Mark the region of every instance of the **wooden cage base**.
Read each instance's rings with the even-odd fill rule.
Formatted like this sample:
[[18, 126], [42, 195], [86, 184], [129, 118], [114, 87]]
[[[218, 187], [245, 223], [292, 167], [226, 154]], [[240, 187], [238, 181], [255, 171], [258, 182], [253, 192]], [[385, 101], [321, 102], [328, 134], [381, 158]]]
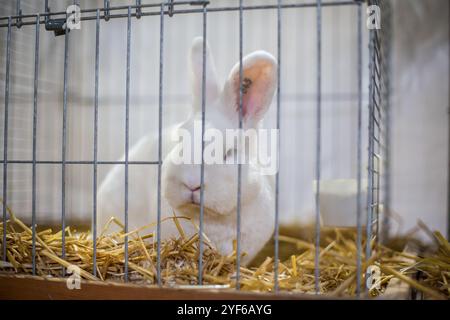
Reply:
[[[161, 288], [150, 286], [81, 280], [81, 289], [68, 289], [66, 279], [56, 278], [52, 279], [34, 276], [18, 275], [0, 275], [0, 300], [64, 300], [68, 299], [75, 300], [181, 300], [270, 300], [278, 299], [291, 300], [309, 300], [319, 298], [315, 295], [292, 293], [280, 293], [276, 294], [268, 293], [238, 292], [232, 289], [205, 289], [200, 287], [196, 289]], [[324, 296], [320, 296], [320, 298], [327, 298]]]

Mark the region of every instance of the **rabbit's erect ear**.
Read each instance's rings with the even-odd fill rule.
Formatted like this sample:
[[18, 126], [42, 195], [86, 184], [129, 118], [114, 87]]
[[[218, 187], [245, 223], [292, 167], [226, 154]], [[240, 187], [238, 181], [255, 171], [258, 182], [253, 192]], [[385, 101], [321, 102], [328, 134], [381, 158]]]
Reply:
[[[242, 69], [243, 73], [242, 80], [242, 105], [243, 119], [247, 126], [254, 126], [261, 120], [268, 109], [272, 101], [276, 85], [277, 71], [277, 64], [275, 58], [265, 51], [256, 51], [246, 56], [242, 61]], [[239, 95], [240, 89], [239, 62], [233, 68], [225, 85], [223, 93], [223, 97], [227, 108], [231, 108], [225, 112], [230, 113], [234, 119], [239, 116]]]
[[[190, 60], [192, 81], [193, 107], [197, 109], [201, 108], [202, 98], [202, 86], [203, 64], [203, 37], [196, 37], [193, 41], [190, 54]], [[206, 58], [205, 83], [205, 98], [206, 102], [211, 102], [218, 98], [219, 94], [219, 87], [214, 62], [208, 45], [206, 42], [205, 60]]]

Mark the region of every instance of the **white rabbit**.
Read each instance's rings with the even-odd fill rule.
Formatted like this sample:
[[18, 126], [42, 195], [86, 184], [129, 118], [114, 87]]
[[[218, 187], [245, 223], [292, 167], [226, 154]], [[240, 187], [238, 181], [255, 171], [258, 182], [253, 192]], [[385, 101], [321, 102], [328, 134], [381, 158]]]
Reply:
[[[174, 216], [189, 216], [198, 226], [200, 207], [200, 164], [175, 164], [171, 159], [178, 151], [174, 148], [177, 141], [172, 141], [171, 136], [181, 128], [188, 130], [193, 137], [194, 121], [201, 121], [203, 38], [194, 38], [190, 55], [193, 97], [192, 110], [188, 119], [182, 123], [165, 129], [162, 138], [162, 153], [161, 210], [162, 218]], [[237, 164], [204, 164], [204, 233], [222, 254], [230, 254], [233, 249], [233, 241], [236, 237], [237, 183]], [[244, 163], [242, 167], [241, 190], [241, 249], [247, 254], [241, 261], [246, 265], [262, 248], [271, 237], [274, 229], [274, 176], [261, 175], [255, 163]], [[257, 128], [262, 118], [271, 104], [276, 84], [276, 60], [268, 52], [256, 51], [243, 58], [243, 76], [245, 87], [243, 98], [243, 128]], [[206, 115], [205, 128], [215, 128], [224, 133], [226, 129], [237, 129], [239, 122], [239, 62], [234, 66], [222, 90], [217, 81], [214, 63], [210, 51], [207, 45], [206, 58], [206, 72], [205, 101]], [[129, 231], [157, 221], [157, 166], [135, 165], [129, 172]], [[98, 200], [98, 229], [100, 231], [112, 215], [123, 221], [124, 195], [124, 165], [116, 165], [107, 175], [99, 189]], [[151, 153], [157, 150], [158, 140], [157, 135], [148, 135], [141, 139], [129, 152], [129, 161], [154, 158]], [[161, 239], [179, 235], [174, 223], [168, 221], [161, 224], [162, 229]], [[196, 232], [191, 223], [182, 224], [186, 233]], [[227, 157], [236, 157], [236, 149], [223, 150]], [[244, 155], [252, 157], [251, 151], [243, 150]], [[194, 140], [193, 144], [202, 142]]]

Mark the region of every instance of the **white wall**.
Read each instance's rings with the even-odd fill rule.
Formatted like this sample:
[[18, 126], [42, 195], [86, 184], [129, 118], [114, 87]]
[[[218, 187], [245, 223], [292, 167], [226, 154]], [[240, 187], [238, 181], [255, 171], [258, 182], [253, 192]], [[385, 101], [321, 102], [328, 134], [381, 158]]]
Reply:
[[436, 0], [428, 1], [413, 0], [415, 1], [398, 0], [394, 2], [395, 15], [394, 24], [393, 79], [394, 93], [393, 97], [392, 128], [393, 177], [392, 208], [401, 215], [403, 229], [412, 227], [419, 218], [426, 222], [430, 228], [439, 230], [445, 234], [447, 222], [446, 218], [448, 195], [447, 183], [448, 173], [449, 87], [449, 2]]
[[[427, 12], [421, 4], [417, 15], [407, 14], [416, 6], [409, 6], [410, 1], [397, 0], [394, 5], [403, 9], [396, 14], [394, 33], [395, 45], [393, 82], [396, 92], [393, 102], [393, 208], [403, 219], [403, 231], [415, 224], [416, 218], [420, 217], [433, 228], [445, 231], [447, 160], [448, 59], [448, 29], [442, 28], [448, 21], [448, 5], [446, 1], [436, 1]], [[312, 185], [314, 174], [316, 85], [316, 9], [285, 9], [282, 14], [282, 82], [281, 218], [284, 223], [311, 220], [314, 208]], [[322, 175], [324, 179], [356, 178], [356, 136], [357, 86], [356, 7], [323, 8], [323, 164]], [[100, 62], [99, 160], [115, 160], [120, 157], [124, 149], [125, 66], [126, 58], [126, 19], [115, 19], [101, 23]], [[95, 22], [83, 22], [81, 31], [73, 31], [70, 37], [68, 141], [68, 160], [92, 160], [93, 144], [94, 51]], [[157, 126], [159, 49], [159, 16], [132, 19], [130, 143], [136, 142], [143, 134], [155, 133]], [[64, 37], [54, 37], [41, 26], [41, 56], [38, 143], [40, 160], [59, 160], [61, 156], [62, 85]], [[186, 115], [190, 100], [186, 58], [192, 38], [201, 34], [201, 14], [165, 17], [164, 125], [181, 120]], [[13, 56], [11, 108], [10, 158], [29, 159], [31, 155], [32, 83], [34, 27], [13, 31]], [[216, 60], [219, 76], [223, 81], [238, 58], [238, 12], [208, 14], [208, 39]], [[263, 10], [244, 13], [244, 53], [262, 49], [276, 55], [276, 10]], [[92, 168], [88, 166], [69, 166], [67, 182], [67, 216], [72, 220], [89, 219], [92, 208]], [[58, 219], [60, 212], [60, 167], [43, 165], [38, 168], [38, 220]], [[15, 211], [29, 216], [31, 211], [31, 166], [10, 165], [10, 203]], [[404, 16], [422, 22], [409, 32], [420, 34], [423, 38], [407, 37], [408, 33], [402, 29], [409, 24]], [[364, 32], [364, 91], [367, 92], [367, 36]], [[265, 122], [270, 128], [275, 125], [275, 103]], [[233, 5], [238, 1], [215, 1], [211, 7], [223, 4]], [[64, 1], [50, 1], [51, 5], [64, 9]], [[94, 7], [94, 1], [80, 1], [82, 7]], [[0, 32], [1, 47], [5, 42], [6, 32], [4, 28]], [[100, 179], [106, 174], [108, 167], [99, 170]], [[8, 2], [0, 11], [12, 10]], [[404, 80], [412, 76], [417, 80], [410, 82]], [[113, 0], [114, 5], [128, 2]], [[0, 96], [4, 94], [2, 77]], [[4, 62], [4, 46], [0, 56]], [[21, 70], [27, 75], [18, 77]]]

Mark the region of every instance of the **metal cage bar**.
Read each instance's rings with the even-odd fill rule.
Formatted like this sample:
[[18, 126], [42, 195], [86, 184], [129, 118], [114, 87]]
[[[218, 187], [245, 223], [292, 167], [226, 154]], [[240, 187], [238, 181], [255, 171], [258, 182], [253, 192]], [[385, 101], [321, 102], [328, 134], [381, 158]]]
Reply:
[[[383, 190], [385, 194], [383, 199], [381, 194], [382, 188], [386, 188], [389, 184], [381, 185], [381, 179], [386, 176], [382, 167], [382, 163], [389, 163], [386, 152], [388, 148], [385, 143], [387, 139], [386, 132], [388, 127], [386, 114], [386, 89], [383, 83], [387, 71], [383, 66], [388, 57], [389, 48], [385, 48], [386, 42], [383, 46], [382, 39], [386, 37], [381, 30], [374, 28], [369, 31], [369, 76], [368, 125], [368, 167], [367, 171], [368, 179], [367, 202], [366, 239], [365, 258], [367, 263], [371, 258], [373, 251], [380, 242], [380, 213], [381, 201], [386, 199], [387, 190]], [[368, 4], [380, 7], [386, 1], [370, 0]], [[369, 277], [370, 269], [366, 270], [366, 280]], [[368, 285], [365, 289], [368, 295]]]
[[[68, 74], [69, 52], [69, 31], [64, 36], [64, 64], [63, 87], [63, 107], [62, 132], [61, 169], [61, 227], [62, 247], [61, 258], [65, 259], [66, 252], [65, 243], [65, 236], [66, 222], [65, 211], [66, 171], [66, 156], [67, 134], [67, 90]], [[62, 275], [65, 276], [65, 269], [63, 266], [62, 271]]]
[[[242, 169], [241, 161], [238, 161], [237, 180], [237, 217], [236, 226], [236, 253], [237, 251], [236, 260], [236, 289], [240, 291], [240, 272], [241, 250], [241, 191]], [[240, 0], [239, 3], [239, 100], [239, 104], [238, 108], [239, 114], [238, 125], [240, 130], [242, 130], [243, 124], [243, 105], [242, 107], [243, 99], [243, 68], [242, 64], [243, 54], [243, 0]], [[241, 139], [237, 142], [240, 143]]]
[[135, 14], [137, 19], [140, 19], [141, 17], [141, 0], [136, 0], [136, 5]]
[[161, 4], [160, 9], [160, 40], [159, 47], [160, 51], [159, 72], [159, 98], [158, 131], [158, 180], [157, 209], [157, 284], [162, 287], [161, 270], [161, 174], [162, 152], [162, 119], [163, 97], [163, 79], [164, 56], [164, 4]]
[[99, 47], [100, 27], [99, 10], [97, 10], [96, 28], [95, 45], [95, 80], [94, 107], [94, 145], [93, 156], [94, 160], [93, 165], [93, 213], [92, 220], [93, 242], [93, 275], [96, 276], [97, 274], [97, 192], [98, 158], [98, 107], [99, 93], [98, 95], [99, 87]]
[[[373, 173], [374, 159], [373, 157], [374, 149], [373, 130], [374, 132], [373, 108], [374, 108], [372, 99], [373, 97], [373, 78], [371, 75], [369, 85], [369, 104], [368, 139], [368, 168], [367, 172], [368, 176], [367, 207], [366, 234], [366, 239], [365, 258], [367, 262], [371, 255], [371, 245], [373, 213], [373, 178], [374, 180]], [[374, 71], [374, 58], [373, 37], [374, 39], [373, 31], [370, 31], [369, 50], [369, 74], [372, 75]]]
[[385, 116], [383, 123], [384, 123], [384, 133], [382, 136], [384, 139], [384, 157], [382, 174], [383, 172], [383, 185], [380, 186], [383, 193], [383, 219], [381, 223], [381, 230], [380, 241], [384, 242], [388, 239], [390, 231], [390, 219], [391, 197], [391, 165], [390, 161], [391, 157], [391, 106], [390, 102], [391, 86], [390, 80], [391, 72], [391, 51], [392, 35], [391, 31], [392, 25], [392, 20], [391, 5], [389, 1], [383, 1], [381, 4], [381, 9], [383, 13], [382, 18], [381, 40], [382, 54], [383, 59], [381, 65], [381, 74], [383, 75], [382, 84], [382, 106]]
[[322, 51], [321, 42], [322, 32], [321, 28], [322, 18], [322, 4], [321, 0], [317, 0], [317, 14], [316, 18], [317, 34], [317, 77], [316, 81], [317, 93], [316, 120], [316, 173], [315, 214], [315, 288], [316, 294], [320, 293], [320, 233], [321, 229], [320, 222], [320, 189], [321, 167], [321, 132], [322, 128], [321, 117], [321, 74], [322, 70], [321, 49]]
[[200, 211], [199, 234], [199, 246], [198, 269], [198, 284], [201, 285], [203, 284], [203, 257], [204, 245], [203, 241], [204, 219], [204, 158], [205, 141], [204, 139], [205, 131], [205, 106], [206, 108], [205, 101], [206, 71], [206, 39], [207, 17], [207, 9], [206, 4], [203, 8], [203, 12], [202, 16], [203, 20], [202, 28], [203, 34], [202, 57], [202, 90], [201, 113], [201, 119], [202, 123], [201, 128], [201, 155], [200, 178]]
[[[21, 0], [16, 0], [16, 12], [18, 17], [16, 19], [16, 24], [17, 28], [20, 28], [22, 25], [22, 17], [21, 19], [22, 13], [21, 4]], [[39, 21], [39, 18], [38, 19]]]
[[[279, 292], [279, 196], [280, 182], [279, 175], [279, 171], [277, 171], [275, 179], [275, 235], [274, 239], [275, 243], [274, 262], [274, 273], [275, 293]], [[281, 97], [280, 93], [281, 87], [281, 78], [280, 80], [281, 72], [281, 16], [281, 0], [278, 0], [277, 15], [277, 94], [277, 102], [276, 126], [277, 130], [280, 130], [281, 118]], [[280, 147], [278, 143], [278, 151]]]
[[46, 15], [44, 17], [44, 22], [45, 24], [48, 20], [50, 16], [49, 13], [50, 15], [50, 9], [48, 4], [48, 0], [45, 0], [44, 3], [44, 11]]
[[108, 21], [109, 20], [110, 10], [109, 12], [110, 4], [110, 0], [104, 0], [104, 17], [105, 21]]
[[32, 272], [34, 276], [36, 273], [36, 161], [37, 143], [36, 139], [37, 133], [38, 94], [38, 86], [39, 64], [39, 32], [40, 34], [39, 15], [36, 18], [35, 42], [34, 73], [33, 106], [33, 129], [32, 156], [33, 160], [32, 169]]
[[5, 104], [4, 115], [4, 134], [3, 157], [5, 160], [3, 163], [3, 249], [2, 247], [3, 255], [3, 260], [7, 262], [7, 252], [6, 235], [7, 227], [6, 229], [7, 219], [7, 180], [8, 176], [7, 172], [8, 168], [7, 166], [8, 152], [8, 121], [9, 97], [10, 75], [11, 48], [11, 39], [12, 19], [10, 16], [8, 19], [8, 26], [6, 44], [6, 60], [5, 89], [5, 99], [4, 106]]
[[358, 62], [357, 60], [358, 67], [357, 71], [358, 83], [358, 97], [357, 142], [357, 212], [356, 222], [357, 228], [357, 249], [356, 292], [356, 296], [360, 298], [361, 284], [362, 262], [362, 188], [361, 184], [362, 176], [362, 107], [362, 7], [360, 2], [357, 9], [357, 50]]
[[128, 263], [129, 265], [128, 256], [128, 226], [129, 218], [128, 213], [129, 191], [129, 167], [128, 163], [129, 159], [129, 120], [130, 98], [130, 79], [131, 37], [131, 8], [129, 5], [128, 9], [127, 28], [127, 43], [126, 66], [126, 93], [125, 116], [125, 183], [124, 212], [125, 223], [124, 226], [124, 231], [126, 235], [124, 240], [125, 244], [124, 270], [125, 276], [125, 282], [129, 281], [128, 280]]
[[[377, 107], [380, 103], [380, 96], [376, 94], [377, 81], [381, 81], [373, 75], [370, 82], [369, 111], [369, 149], [368, 154], [369, 158], [368, 177], [369, 183], [368, 200], [367, 230], [366, 259], [369, 259], [371, 255], [371, 240], [374, 233], [378, 242], [379, 222], [380, 194], [381, 161], [382, 157], [381, 152], [382, 147], [381, 146], [382, 143], [380, 135], [381, 126], [383, 125], [381, 117], [381, 111], [376, 111]], [[375, 69], [379, 62], [379, 58], [375, 53], [375, 47], [379, 45], [375, 37], [377, 31], [373, 30], [371, 32], [371, 38], [370, 51], [372, 52], [370, 66], [371, 74], [375, 74]], [[375, 227], [375, 232], [373, 230]]]

